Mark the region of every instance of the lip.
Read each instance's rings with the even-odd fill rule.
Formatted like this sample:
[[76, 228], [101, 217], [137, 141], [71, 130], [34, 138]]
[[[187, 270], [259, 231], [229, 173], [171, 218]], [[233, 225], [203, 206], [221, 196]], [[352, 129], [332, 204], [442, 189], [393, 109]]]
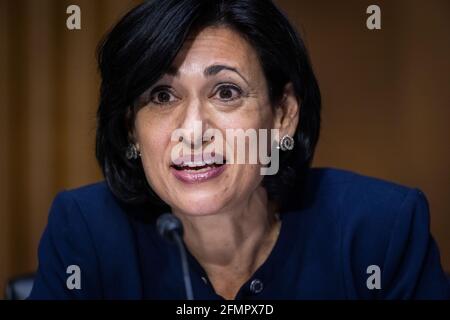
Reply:
[[173, 167], [170, 168], [171, 173], [180, 181], [187, 184], [193, 184], [205, 182], [213, 179], [221, 175], [225, 170], [227, 166], [226, 164], [216, 167], [208, 167], [208, 170], [201, 172], [195, 172], [195, 170], [190, 171], [184, 170], [178, 170]]

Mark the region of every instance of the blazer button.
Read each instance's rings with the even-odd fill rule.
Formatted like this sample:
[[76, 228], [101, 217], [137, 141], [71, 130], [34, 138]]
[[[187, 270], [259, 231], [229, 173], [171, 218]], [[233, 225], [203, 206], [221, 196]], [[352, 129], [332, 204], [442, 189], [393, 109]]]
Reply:
[[250, 291], [255, 294], [256, 294], [260, 293], [263, 289], [263, 283], [262, 281], [258, 279], [255, 279], [251, 282], [250, 287]]

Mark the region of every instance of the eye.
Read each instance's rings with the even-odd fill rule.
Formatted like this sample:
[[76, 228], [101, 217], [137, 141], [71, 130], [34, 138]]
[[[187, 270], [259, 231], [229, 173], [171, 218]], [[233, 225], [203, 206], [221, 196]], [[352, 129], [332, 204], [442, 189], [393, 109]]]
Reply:
[[158, 87], [153, 90], [150, 95], [150, 102], [158, 105], [169, 104], [176, 101], [177, 97], [173, 94], [170, 88], [166, 87]]
[[238, 99], [242, 96], [242, 90], [238, 87], [236, 85], [228, 84], [223, 84], [225, 85], [220, 85], [215, 92], [214, 96], [221, 100], [226, 102], [228, 101], [232, 101]]

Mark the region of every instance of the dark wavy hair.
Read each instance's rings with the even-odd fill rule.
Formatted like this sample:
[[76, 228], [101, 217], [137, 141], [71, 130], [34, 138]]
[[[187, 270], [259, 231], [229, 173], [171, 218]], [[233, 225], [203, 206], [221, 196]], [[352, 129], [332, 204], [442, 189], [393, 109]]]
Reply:
[[136, 100], [168, 70], [188, 35], [197, 30], [212, 26], [223, 26], [231, 28], [247, 40], [257, 53], [268, 85], [268, 94], [273, 107], [282, 98], [284, 86], [291, 81], [300, 106], [300, 120], [295, 135], [295, 150], [280, 153], [280, 170], [275, 176], [264, 176], [263, 183], [270, 199], [274, 200], [281, 206], [287, 203], [292, 192], [304, 179], [312, 160], [320, 129], [320, 118], [321, 100], [320, 91], [304, 43], [284, 14], [269, 0], [150, 0], [139, 5], [124, 16], [105, 37], [98, 47], [98, 61], [101, 78], [100, 100], [97, 115], [96, 156], [111, 192], [122, 202], [130, 204], [150, 204], [162, 207], [168, 207], [151, 188], [146, 179], [141, 161], [127, 159], [126, 151], [130, 143], [130, 134], [134, 121], [133, 117]]

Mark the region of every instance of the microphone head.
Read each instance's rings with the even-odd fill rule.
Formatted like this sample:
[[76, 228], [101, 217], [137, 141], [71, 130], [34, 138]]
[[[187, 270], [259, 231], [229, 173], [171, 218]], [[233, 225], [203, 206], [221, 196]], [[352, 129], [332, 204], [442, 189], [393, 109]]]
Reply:
[[160, 216], [157, 220], [156, 224], [158, 232], [163, 238], [169, 240], [170, 242], [174, 242], [174, 234], [178, 234], [181, 238], [183, 235], [183, 227], [181, 222], [177, 217], [170, 213], [165, 213]]

